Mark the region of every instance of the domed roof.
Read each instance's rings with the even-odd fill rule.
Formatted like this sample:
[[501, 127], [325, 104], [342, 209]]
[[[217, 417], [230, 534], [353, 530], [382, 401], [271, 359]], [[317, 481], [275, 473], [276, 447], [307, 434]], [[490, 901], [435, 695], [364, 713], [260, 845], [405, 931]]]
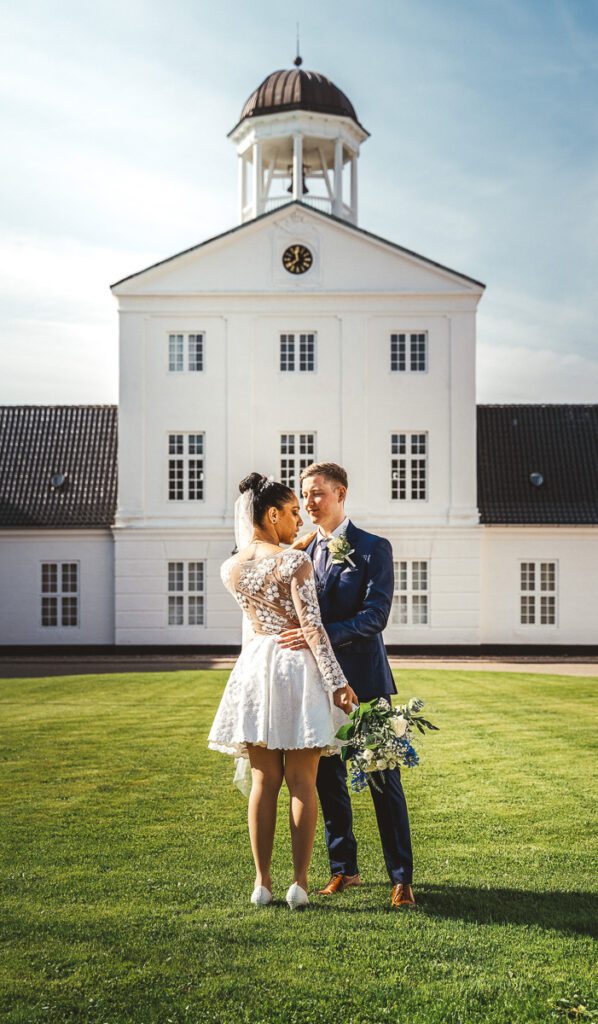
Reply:
[[295, 67], [287, 70], [279, 70], [270, 74], [248, 98], [241, 112], [240, 122], [246, 118], [290, 110], [312, 111], [349, 117], [359, 124], [354, 107], [346, 95], [332, 82], [322, 74]]

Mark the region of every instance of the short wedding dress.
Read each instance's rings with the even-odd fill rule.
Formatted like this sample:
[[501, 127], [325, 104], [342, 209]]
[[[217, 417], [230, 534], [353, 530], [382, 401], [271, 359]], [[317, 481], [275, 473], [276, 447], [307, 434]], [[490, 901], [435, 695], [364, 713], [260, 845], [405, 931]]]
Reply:
[[[241, 561], [232, 556], [220, 568], [223, 583], [239, 604], [254, 635], [244, 647], [229, 678], [208, 738], [209, 748], [241, 758], [248, 758], [247, 743], [274, 749], [322, 748], [324, 754], [339, 753], [335, 732], [348, 717], [333, 704], [333, 691], [347, 684], [322, 625], [311, 560], [303, 551], [287, 549], [279, 553]], [[286, 629], [302, 627], [309, 649], [289, 650], [279, 646], [275, 637]]]

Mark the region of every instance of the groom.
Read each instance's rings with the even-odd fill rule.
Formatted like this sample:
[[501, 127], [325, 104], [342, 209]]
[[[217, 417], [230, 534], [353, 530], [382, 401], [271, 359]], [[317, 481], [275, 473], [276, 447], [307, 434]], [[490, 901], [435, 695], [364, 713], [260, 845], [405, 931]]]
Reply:
[[[359, 529], [346, 517], [344, 507], [348, 484], [346, 470], [334, 463], [313, 463], [301, 473], [302, 494], [306, 510], [317, 530], [297, 543], [312, 557], [322, 619], [340, 666], [360, 701], [382, 698], [388, 700], [396, 690], [381, 635], [390, 614], [394, 585], [392, 549], [388, 541]], [[321, 757], [317, 780], [317, 786], [325, 823], [325, 832], [332, 877], [321, 893], [331, 895], [361, 883], [357, 861], [357, 845], [352, 826], [352, 810], [346, 782], [346, 768], [339, 756]], [[393, 907], [416, 906], [412, 888], [412, 856], [408, 814], [399, 768], [385, 771], [385, 779], [380, 792], [370, 786], [386, 865], [393, 887], [391, 901]], [[343, 562], [332, 562], [328, 549], [329, 540], [344, 536], [351, 550]], [[304, 646], [301, 630], [288, 630], [279, 637], [281, 646], [293, 649]]]

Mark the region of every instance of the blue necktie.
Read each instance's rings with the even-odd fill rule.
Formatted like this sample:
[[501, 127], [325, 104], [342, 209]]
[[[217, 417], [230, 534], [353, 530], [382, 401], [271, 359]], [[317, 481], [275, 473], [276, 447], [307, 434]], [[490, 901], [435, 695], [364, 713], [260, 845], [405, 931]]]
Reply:
[[317, 542], [317, 543], [313, 561], [314, 567], [314, 574], [317, 581], [321, 581], [325, 574], [327, 564], [328, 548], [328, 538], [323, 538]]

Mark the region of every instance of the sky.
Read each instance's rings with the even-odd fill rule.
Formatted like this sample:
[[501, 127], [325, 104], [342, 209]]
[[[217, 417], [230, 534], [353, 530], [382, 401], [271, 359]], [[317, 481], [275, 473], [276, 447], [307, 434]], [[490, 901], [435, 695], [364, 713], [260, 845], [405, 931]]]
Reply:
[[299, 20], [304, 67], [326, 74], [349, 96], [371, 137], [362, 147], [359, 176], [359, 224], [366, 229], [487, 284], [478, 312], [478, 402], [597, 402], [598, 393], [598, 0], [297, 0], [292, 6], [266, 0], [193, 0], [96, 0], [93, 4], [70, 0], [1, 0], [0, 129], [2, 144], [0, 187], [0, 403], [112, 403], [118, 401], [118, 322], [110, 283], [234, 226], [238, 220], [236, 154], [226, 134], [236, 124], [244, 100], [271, 71], [291, 65], [295, 52], [295, 23]]

